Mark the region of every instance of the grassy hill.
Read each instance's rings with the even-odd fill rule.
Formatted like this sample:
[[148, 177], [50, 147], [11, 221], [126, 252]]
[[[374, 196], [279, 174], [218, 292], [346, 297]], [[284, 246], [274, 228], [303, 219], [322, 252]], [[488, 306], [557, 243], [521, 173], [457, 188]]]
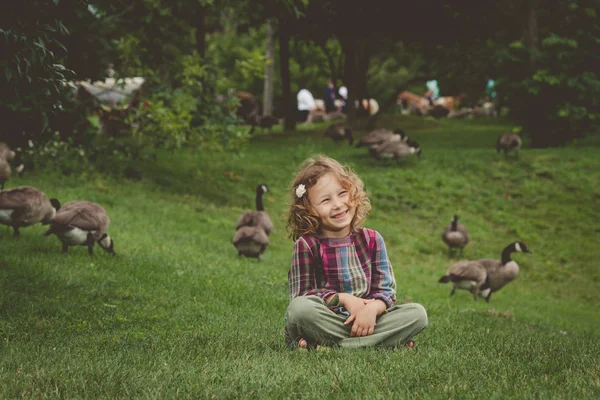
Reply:
[[[344, 397], [353, 398], [458, 398], [473, 397], [598, 398], [600, 394], [600, 272], [598, 268], [600, 223], [600, 147], [581, 144], [563, 149], [523, 149], [518, 159], [495, 154], [496, 137], [512, 127], [498, 120], [446, 121], [390, 116], [381, 126], [404, 128], [423, 148], [422, 160], [410, 159], [398, 165], [371, 160], [364, 150], [333, 143], [323, 136], [324, 128], [257, 136], [243, 155], [191, 152], [161, 153], [156, 163], [139, 165], [143, 179], [134, 181], [59, 176], [51, 171], [39, 171], [10, 181], [8, 186], [33, 185], [64, 202], [81, 198], [102, 204], [109, 212], [117, 257], [110, 257], [98, 248], [91, 258], [82, 246], [62, 255], [58, 239], [42, 237], [44, 226], [24, 228], [20, 239], [12, 239], [10, 230], [0, 226], [0, 397], [129, 398], [300, 398]], [[292, 245], [285, 232], [287, 187], [300, 161], [319, 152], [351, 165], [365, 182], [373, 207], [366, 225], [379, 231], [385, 239], [398, 283], [398, 302], [419, 302], [429, 311], [429, 327], [417, 337], [418, 350], [381, 350], [314, 352], [290, 352], [283, 342], [283, 318], [287, 303], [287, 277]], [[492, 296], [490, 303], [476, 302], [464, 290], [449, 298], [450, 287], [437, 282], [451, 263], [439, 234], [455, 213], [469, 229], [472, 241], [465, 250], [464, 258], [498, 257], [504, 245], [522, 239], [534, 253], [514, 256], [522, 268], [519, 278]], [[263, 262], [238, 257], [230, 242], [239, 213], [254, 206], [255, 186], [264, 182], [272, 189], [265, 196], [265, 206], [276, 226]]]

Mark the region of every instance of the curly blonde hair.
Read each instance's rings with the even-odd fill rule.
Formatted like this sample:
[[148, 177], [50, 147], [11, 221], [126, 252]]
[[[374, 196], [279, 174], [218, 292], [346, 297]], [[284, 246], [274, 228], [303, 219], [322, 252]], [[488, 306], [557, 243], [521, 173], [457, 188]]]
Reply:
[[316, 214], [308, 198], [308, 194], [304, 193], [299, 199], [296, 195], [296, 188], [302, 183], [307, 190], [316, 184], [321, 177], [328, 173], [334, 173], [339, 180], [341, 185], [349, 192], [350, 204], [356, 207], [356, 212], [351, 222], [351, 231], [355, 230], [364, 222], [371, 207], [370, 202], [364, 189], [364, 184], [357, 174], [348, 167], [329, 157], [322, 155], [318, 155], [302, 162], [289, 189], [290, 199], [287, 229], [289, 233], [289, 237], [295, 240], [306, 234], [317, 234], [321, 224], [321, 220]]

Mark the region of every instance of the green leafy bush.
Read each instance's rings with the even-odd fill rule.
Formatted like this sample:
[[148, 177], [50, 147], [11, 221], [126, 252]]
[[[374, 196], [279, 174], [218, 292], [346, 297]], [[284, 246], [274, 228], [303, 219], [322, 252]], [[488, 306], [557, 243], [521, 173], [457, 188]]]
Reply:
[[[550, 24], [552, 28], [541, 40], [539, 50], [527, 49], [522, 41], [515, 41], [499, 56], [504, 65], [503, 78], [499, 80], [500, 91], [506, 94], [506, 100], [513, 116], [523, 125], [525, 132], [531, 136], [533, 146], [540, 147], [559, 145], [590, 133], [598, 132], [600, 125], [600, 77], [598, 73], [600, 65], [600, 33], [596, 11], [592, 8], [584, 6], [590, 2], [577, 3], [564, 1], [560, 3], [560, 10], [553, 14], [561, 16]], [[528, 68], [531, 51], [535, 59], [535, 69]]]

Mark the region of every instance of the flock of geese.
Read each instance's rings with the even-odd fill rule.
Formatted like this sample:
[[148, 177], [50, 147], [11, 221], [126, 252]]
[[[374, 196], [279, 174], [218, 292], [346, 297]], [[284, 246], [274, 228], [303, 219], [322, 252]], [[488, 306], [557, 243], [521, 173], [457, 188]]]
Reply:
[[[10, 162], [16, 155], [6, 144], [0, 143], [0, 219], [0, 224], [12, 227], [15, 237], [20, 236], [20, 228], [39, 223], [50, 225], [44, 236], [55, 234], [62, 243], [62, 251], [67, 253], [69, 246], [86, 246], [91, 256], [96, 243], [104, 250], [114, 255], [114, 242], [107, 232], [110, 220], [104, 208], [98, 204], [88, 201], [71, 201], [62, 206], [57, 199], [49, 198], [37, 188], [25, 186], [4, 190], [4, 185], [11, 175]], [[484, 259], [456, 262], [438, 281], [442, 283], [452, 282], [452, 296], [457, 288], [471, 291], [475, 301], [480, 294], [487, 302], [494, 293], [518, 276], [519, 266], [510, 256], [515, 252], [531, 253], [523, 242], [514, 242], [503, 248], [500, 259]], [[245, 211], [237, 221], [232, 242], [240, 256], [256, 258], [260, 261], [269, 244], [269, 236], [273, 228], [273, 224], [263, 205], [263, 196], [268, 190], [267, 184], [259, 184], [256, 188], [256, 210]], [[367, 147], [371, 155], [380, 159], [395, 159], [397, 162], [413, 154], [420, 158], [421, 149], [418, 143], [410, 139], [403, 130], [378, 129], [361, 138], [355, 147]], [[463, 249], [470, 242], [467, 228], [458, 222], [459, 218], [456, 214], [442, 234], [442, 239], [449, 249], [450, 256], [457, 252], [462, 256]], [[497, 139], [496, 150], [507, 153], [519, 150], [522, 142], [517, 134], [506, 134]], [[351, 131], [342, 124], [334, 124], [324, 133], [334, 141], [347, 140], [350, 146], [354, 143]]]
[[[376, 129], [360, 139], [360, 141], [354, 146], [359, 147], [367, 147], [369, 150], [369, 154], [378, 159], [393, 159], [398, 162], [407, 157], [416, 154], [419, 159], [422, 152], [420, 145], [416, 141], [409, 139], [407, 134], [401, 129], [397, 129], [393, 131], [386, 129]], [[517, 157], [522, 144], [521, 138], [517, 134], [509, 133], [499, 137], [496, 144], [496, 149], [498, 153], [503, 151], [505, 155], [513, 151]], [[330, 126], [325, 132], [324, 136], [329, 137], [335, 142], [347, 140], [351, 147], [354, 142], [351, 130], [343, 123], [338, 123]]]
[[107, 233], [110, 220], [104, 208], [95, 203], [87, 201], [71, 201], [62, 206], [56, 198], [49, 198], [40, 190], [31, 186], [23, 186], [4, 190], [4, 184], [11, 175], [11, 171], [9, 161], [13, 159], [15, 155], [13, 151], [4, 144], [0, 142], [0, 180], [2, 187], [0, 194], [0, 224], [12, 227], [14, 237], [20, 236], [20, 228], [30, 226], [37, 223], [49, 225], [49, 229], [45, 232], [45, 236], [55, 234], [62, 243], [63, 253], [68, 251], [69, 246], [87, 246], [89, 255], [93, 254], [93, 248], [96, 243], [107, 252], [114, 254], [114, 242]]
[[[481, 259], [469, 261], [460, 261], [452, 265], [445, 274], [439, 279], [440, 283], [451, 282], [453, 286], [450, 295], [454, 295], [456, 289], [468, 290], [476, 301], [481, 294], [488, 303], [491, 295], [516, 278], [519, 272], [519, 266], [511, 257], [512, 253], [519, 252], [532, 253], [523, 242], [513, 242], [502, 250], [500, 259]], [[271, 220], [264, 209], [262, 198], [269, 188], [264, 184], [259, 184], [256, 189], [256, 210], [246, 211], [239, 217], [232, 243], [236, 247], [239, 256], [261, 259], [269, 244], [269, 235], [273, 227]], [[361, 138], [355, 146], [368, 148], [371, 155], [380, 159], [395, 159], [397, 162], [413, 154], [420, 158], [421, 148], [417, 142], [408, 138], [407, 134], [401, 129], [394, 130], [378, 129]], [[458, 222], [459, 216], [455, 215], [450, 224], [446, 226], [441, 236], [443, 241], [448, 247], [450, 256], [462, 255], [463, 250], [470, 240], [467, 228]], [[347, 140], [351, 147], [355, 142], [350, 130], [341, 122], [330, 126], [324, 134], [335, 142]], [[499, 137], [496, 146], [498, 152], [502, 151], [506, 154], [520, 150], [522, 142], [519, 136], [511, 133]]]
[[[419, 159], [421, 155], [421, 150], [420, 146], [416, 141], [409, 139], [407, 135], [403, 130], [399, 129], [392, 131], [385, 129], [376, 129], [360, 139], [360, 141], [354, 146], [359, 147], [367, 147], [370, 155], [378, 159], [394, 159], [397, 163], [409, 156], [416, 154]], [[349, 146], [353, 145], [354, 141], [351, 130], [342, 123], [338, 123], [330, 126], [325, 132], [325, 136], [329, 137], [335, 142], [343, 140], [348, 140]]]
[[[454, 295], [456, 288], [470, 291], [476, 301], [481, 294], [488, 303], [491, 295], [516, 278], [519, 272], [519, 265], [511, 258], [511, 254], [517, 252], [532, 253], [524, 243], [518, 241], [510, 244], [502, 250], [500, 259], [481, 259], [468, 261], [464, 260], [453, 264], [439, 280], [440, 283], [452, 282], [453, 287], [449, 296]], [[462, 224], [458, 224], [459, 216], [455, 214], [452, 221], [443, 231], [441, 237], [443, 241], [448, 247], [450, 257], [457, 251], [462, 255], [463, 248], [469, 243], [469, 236], [467, 228]]]

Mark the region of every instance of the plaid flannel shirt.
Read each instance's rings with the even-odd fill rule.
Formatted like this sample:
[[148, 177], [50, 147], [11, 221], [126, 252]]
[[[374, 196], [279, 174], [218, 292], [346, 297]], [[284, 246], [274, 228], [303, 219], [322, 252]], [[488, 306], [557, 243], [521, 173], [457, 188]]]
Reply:
[[[383, 237], [376, 231], [363, 228], [346, 237], [340, 238], [330, 238], [306, 235], [299, 238], [294, 245], [291, 266], [288, 276], [290, 300], [300, 296], [316, 295], [324, 299], [335, 293], [348, 293], [360, 298], [371, 299], [379, 299], [385, 302], [388, 308], [395, 304], [396, 284], [392, 267], [388, 258]], [[369, 244], [374, 238], [374, 243]]]

